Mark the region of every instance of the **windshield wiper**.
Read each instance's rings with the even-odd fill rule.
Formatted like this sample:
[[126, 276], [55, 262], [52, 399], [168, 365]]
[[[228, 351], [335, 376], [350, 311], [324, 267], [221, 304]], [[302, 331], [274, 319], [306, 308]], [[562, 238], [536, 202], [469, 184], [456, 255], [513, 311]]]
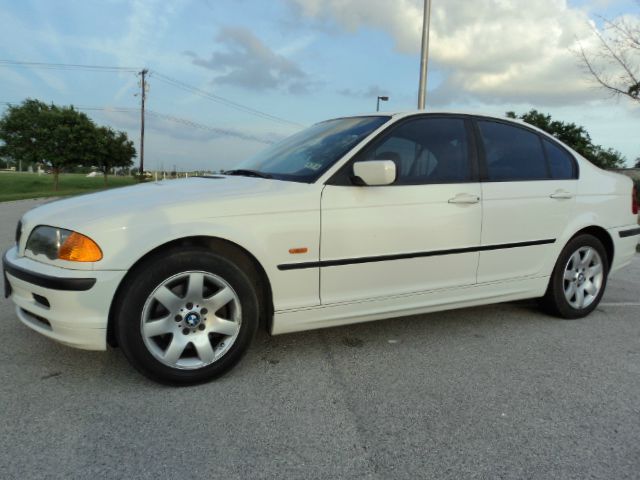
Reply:
[[236, 169], [232, 170], [228, 170], [223, 172], [223, 174], [228, 175], [233, 175], [253, 177], [263, 178], [268, 179], [273, 179], [272, 175], [262, 172], [256, 170], [244, 169]]

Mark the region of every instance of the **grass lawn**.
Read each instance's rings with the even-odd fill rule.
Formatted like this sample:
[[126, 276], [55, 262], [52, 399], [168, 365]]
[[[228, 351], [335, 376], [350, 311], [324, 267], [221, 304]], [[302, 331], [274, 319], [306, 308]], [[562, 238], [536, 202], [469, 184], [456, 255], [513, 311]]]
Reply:
[[129, 176], [108, 176], [108, 184], [105, 188], [103, 176], [87, 177], [83, 174], [60, 174], [57, 192], [53, 190], [53, 175], [30, 173], [0, 172], [0, 202], [40, 197], [63, 196], [85, 193], [111, 188], [135, 184], [136, 180]]

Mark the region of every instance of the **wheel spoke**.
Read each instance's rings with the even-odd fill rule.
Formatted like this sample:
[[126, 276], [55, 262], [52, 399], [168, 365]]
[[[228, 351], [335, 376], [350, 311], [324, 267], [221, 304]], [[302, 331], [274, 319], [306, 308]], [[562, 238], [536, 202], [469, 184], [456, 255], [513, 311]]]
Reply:
[[570, 258], [568, 265], [571, 265], [571, 270], [576, 270], [578, 267], [581, 261], [580, 255], [579, 251], [576, 251]]
[[145, 335], [149, 337], [153, 337], [169, 333], [173, 331], [175, 323], [172, 320], [170, 316], [164, 318], [150, 321], [143, 323], [143, 330]]
[[584, 284], [584, 290], [590, 295], [594, 295], [596, 294], [598, 290], [596, 286], [593, 282], [589, 281]]
[[233, 291], [228, 287], [224, 287], [224, 288], [208, 299], [207, 299], [206, 303], [207, 303], [211, 312], [215, 313], [227, 304], [235, 299], [235, 295]]
[[174, 312], [178, 310], [183, 300], [165, 286], [161, 286], [154, 294], [154, 298], [164, 306], [168, 310], [171, 312]]
[[585, 298], [584, 292], [584, 288], [583, 286], [576, 288], [576, 293], [575, 298], [576, 296], [576, 302], [575, 302], [578, 308], [582, 308], [584, 304]]
[[570, 282], [568, 286], [565, 290], [565, 294], [567, 299], [569, 300], [574, 296], [576, 289], [576, 283], [574, 282]]
[[204, 274], [196, 272], [189, 275], [188, 286], [186, 297], [194, 301], [199, 301], [203, 298], [204, 282]]
[[574, 280], [576, 275], [574, 270], [572, 270], [566, 269], [564, 273], [564, 280], [572, 281]]
[[584, 268], [588, 267], [590, 264], [594, 254], [594, 249], [592, 248], [588, 248], [583, 259], [582, 258], [581, 266]]
[[164, 361], [170, 364], [174, 364], [178, 361], [182, 354], [186, 346], [186, 344], [182, 337], [178, 335], [174, 335], [169, 345], [164, 353], [163, 357]]
[[213, 349], [209, 339], [207, 335], [198, 335], [196, 339], [192, 342], [195, 348], [201, 361], [206, 364], [213, 362], [215, 358], [215, 353]]
[[603, 271], [602, 265], [603, 264], [599, 263], [587, 269], [587, 276], [588, 278], [592, 278], [602, 273]]
[[211, 324], [210, 330], [213, 332], [218, 333], [229, 336], [235, 335], [239, 329], [239, 324], [235, 322], [223, 319], [216, 317]]

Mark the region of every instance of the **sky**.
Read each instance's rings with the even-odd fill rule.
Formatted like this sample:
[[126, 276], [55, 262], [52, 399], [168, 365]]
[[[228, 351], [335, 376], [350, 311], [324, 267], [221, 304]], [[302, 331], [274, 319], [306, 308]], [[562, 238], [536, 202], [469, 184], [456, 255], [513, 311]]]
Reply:
[[[0, 0], [0, 60], [117, 67], [127, 70], [47, 69], [0, 63], [0, 115], [6, 107], [3, 102], [18, 103], [28, 97], [80, 108], [98, 123], [126, 131], [139, 147], [139, 70], [149, 68], [145, 141], [145, 169], [212, 170], [230, 168], [273, 142], [314, 123], [330, 118], [375, 111], [377, 95], [389, 95], [389, 101], [381, 103], [381, 111], [414, 110], [417, 103], [423, 0]], [[623, 16], [640, 23], [640, 3], [627, 0], [432, 0], [427, 110], [465, 111], [502, 115], [507, 111], [525, 112], [533, 108], [563, 120], [585, 126], [596, 143], [619, 150], [630, 162], [640, 156], [640, 105], [624, 99], [614, 99], [594, 84], [581, 66], [575, 50], [580, 45], [593, 49], [597, 41], [592, 29], [602, 29], [602, 17], [613, 19]]]

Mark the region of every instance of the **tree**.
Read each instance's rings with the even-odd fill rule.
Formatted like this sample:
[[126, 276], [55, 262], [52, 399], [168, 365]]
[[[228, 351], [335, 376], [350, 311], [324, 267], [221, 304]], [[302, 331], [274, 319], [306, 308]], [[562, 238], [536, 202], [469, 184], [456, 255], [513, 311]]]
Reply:
[[634, 168], [640, 168], [640, 157], [637, 157], [635, 163]]
[[[615, 19], [609, 19], [601, 17], [604, 27], [602, 32], [593, 27], [593, 33], [598, 46], [588, 51], [581, 45], [578, 54], [586, 70], [595, 81], [614, 96], [627, 98], [640, 103], [640, 24], [630, 16], [622, 16]], [[640, 1], [636, 2], [640, 8]]]
[[625, 162], [624, 156], [619, 152], [610, 148], [606, 149], [599, 145], [593, 143], [589, 134], [585, 128], [574, 123], [570, 123], [554, 120], [550, 115], [541, 113], [534, 109], [524, 114], [518, 116], [513, 112], [506, 112], [508, 118], [518, 118], [552, 135], [569, 146], [581, 155], [593, 163], [601, 168], [619, 168], [624, 166]]
[[19, 160], [26, 164], [35, 164], [42, 163], [50, 167], [54, 176], [54, 189], [58, 190], [58, 178], [60, 172], [78, 165], [95, 165], [103, 174], [107, 185], [107, 174], [115, 167], [130, 167], [136, 154], [133, 144], [124, 132], [116, 132], [106, 127], [99, 127], [83, 113], [78, 112], [71, 106], [48, 105], [37, 100], [28, 99], [18, 106], [11, 106], [0, 120], [0, 139], [5, 143], [0, 148], [0, 156], [12, 159], [16, 164]]
[[59, 174], [67, 166], [85, 161], [92, 148], [91, 141], [95, 125], [85, 114], [79, 112], [72, 107], [60, 107], [53, 105], [48, 105], [38, 100], [28, 99], [18, 106], [10, 106], [0, 121], [0, 138], [4, 143], [2, 150], [3, 155], [10, 157], [15, 161], [22, 161], [33, 164], [43, 163], [51, 168], [54, 176], [54, 189], [57, 190]]
[[133, 164], [133, 160], [136, 156], [136, 151], [132, 141], [128, 139], [126, 133], [121, 131], [117, 132], [109, 127], [97, 127], [95, 130], [94, 149], [91, 160], [91, 164], [95, 166], [103, 173], [105, 186], [108, 182], [107, 178], [110, 171], [114, 168], [130, 168]]

